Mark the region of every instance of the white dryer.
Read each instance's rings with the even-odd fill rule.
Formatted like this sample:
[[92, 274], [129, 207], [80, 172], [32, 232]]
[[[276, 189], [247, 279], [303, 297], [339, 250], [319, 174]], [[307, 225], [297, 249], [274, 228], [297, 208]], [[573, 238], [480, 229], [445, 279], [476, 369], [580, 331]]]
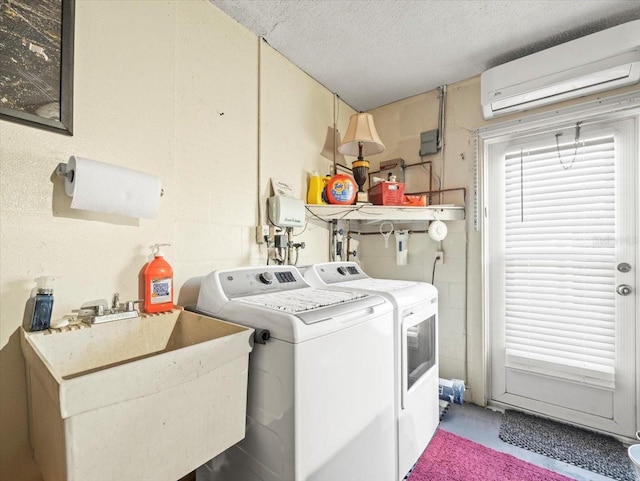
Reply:
[[389, 481], [395, 476], [394, 415], [393, 390], [388, 387], [393, 381], [393, 308], [383, 297], [346, 291], [311, 288], [294, 266], [262, 266], [216, 271], [203, 278], [196, 310], [258, 330], [267, 329], [272, 337], [264, 344], [256, 344], [250, 356], [246, 436], [244, 440], [198, 469], [197, 480], [236, 481], [335, 481], [366, 480]]
[[413, 281], [374, 279], [365, 274], [359, 265], [354, 262], [339, 262], [318, 263], [304, 269], [304, 277], [312, 286], [356, 292], [377, 294], [389, 300], [394, 305], [394, 336], [395, 352], [394, 357], [395, 383], [396, 446], [397, 471], [393, 479], [402, 480], [419, 458], [431, 439], [439, 423], [437, 322], [438, 318], [438, 290], [431, 284]]

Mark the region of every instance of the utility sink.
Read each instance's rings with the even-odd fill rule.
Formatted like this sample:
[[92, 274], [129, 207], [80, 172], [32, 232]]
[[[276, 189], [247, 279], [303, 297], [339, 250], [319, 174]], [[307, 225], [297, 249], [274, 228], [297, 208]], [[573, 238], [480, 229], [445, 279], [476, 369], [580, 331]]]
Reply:
[[21, 332], [21, 345], [27, 368], [30, 436], [35, 455], [45, 481], [120, 481], [124, 480], [175, 481], [242, 439], [245, 433], [248, 357], [252, 347], [252, 329], [182, 310], [177, 309], [172, 312], [100, 324], [79, 326], [40, 332]]

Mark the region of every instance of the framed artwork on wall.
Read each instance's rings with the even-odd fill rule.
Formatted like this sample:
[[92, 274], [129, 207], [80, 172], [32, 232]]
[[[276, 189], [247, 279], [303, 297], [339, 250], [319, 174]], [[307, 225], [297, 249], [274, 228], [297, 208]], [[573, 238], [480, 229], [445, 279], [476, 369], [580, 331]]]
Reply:
[[72, 135], [73, 71], [74, 15], [75, 0], [9, 0], [0, 2], [0, 119]]

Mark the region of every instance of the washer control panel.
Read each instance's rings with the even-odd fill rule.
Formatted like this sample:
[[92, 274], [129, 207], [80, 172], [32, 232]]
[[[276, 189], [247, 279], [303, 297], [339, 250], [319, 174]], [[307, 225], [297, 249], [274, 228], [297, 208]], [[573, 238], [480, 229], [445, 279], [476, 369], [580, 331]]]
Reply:
[[361, 269], [359, 265], [353, 262], [332, 262], [330, 263], [318, 264], [309, 268], [315, 270], [315, 274], [326, 284], [332, 284], [347, 281], [370, 278]]
[[278, 291], [305, 288], [309, 286], [297, 269], [293, 266], [261, 266], [253, 268], [245, 268], [236, 270], [222, 271], [218, 273], [221, 287], [227, 298], [232, 299], [232, 298]]

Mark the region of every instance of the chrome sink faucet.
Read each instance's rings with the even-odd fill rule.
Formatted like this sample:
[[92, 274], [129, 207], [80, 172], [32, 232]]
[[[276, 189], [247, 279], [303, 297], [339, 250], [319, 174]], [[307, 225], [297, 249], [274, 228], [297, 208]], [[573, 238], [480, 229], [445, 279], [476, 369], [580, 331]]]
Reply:
[[82, 309], [89, 309], [88, 315], [80, 316], [84, 322], [92, 324], [114, 321], [133, 318], [139, 316], [139, 312], [135, 308], [135, 304], [141, 302], [141, 300], [127, 301], [123, 304], [120, 303], [119, 296], [117, 292], [113, 295], [111, 308], [106, 308], [106, 302], [97, 304], [92, 306], [87, 306]]

